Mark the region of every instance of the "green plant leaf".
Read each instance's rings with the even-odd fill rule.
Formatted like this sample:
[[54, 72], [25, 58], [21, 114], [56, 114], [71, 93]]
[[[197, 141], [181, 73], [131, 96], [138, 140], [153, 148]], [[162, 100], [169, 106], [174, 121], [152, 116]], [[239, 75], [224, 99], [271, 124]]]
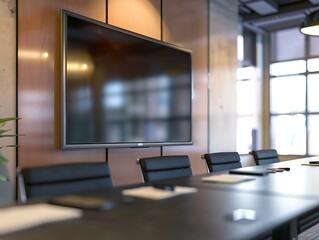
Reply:
[[6, 118], [0, 118], [0, 124], [2, 124], [6, 122], [21, 119], [19, 118], [13, 117], [10, 117]]
[[4, 157], [0, 155], [0, 165], [2, 165], [6, 163], [7, 163], [7, 161]]
[[5, 137], [11, 137], [20, 136], [18, 134], [14, 134], [2, 135], [0, 133], [0, 138]]
[[0, 182], [6, 182], [10, 180], [6, 177], [0, 174]]
[[0, 146], [0, 149], [10, 147], [19, 147], [19, 145], [7, 145], [3, 146]]
[[[21, 118], [13, 117], [10, 117], [6, 118], [0, 118], [0, 138], [5, 137], [12, 137], [21, 136], [18, 134], [3, 134], [9, 131], [11, 131], [11, 129], [1, 129], [5, 126], [6, 122], [15, 120], [19, 120]], [[0, 182], [6, 182], [10, 180], [7, 177], [0, 174]], [[7, 161], [4, 157], [0, 155], [0, 165], [3, 165], [7, 163]], [[18, 145], [7, 145], [3, 146], [0, 146], [0, 149], [8, 147], [18, 147]]]
[[10, 129], [0, 129], [0, 135], [6, 132], [10, 131]]
[[4, 125], [5, 127], [6, 122], [16, 120], [18, 120], [22, 118], [12, 117], [8, 117], [6, 118], [0, 118], [0, 127], [1, 129]]

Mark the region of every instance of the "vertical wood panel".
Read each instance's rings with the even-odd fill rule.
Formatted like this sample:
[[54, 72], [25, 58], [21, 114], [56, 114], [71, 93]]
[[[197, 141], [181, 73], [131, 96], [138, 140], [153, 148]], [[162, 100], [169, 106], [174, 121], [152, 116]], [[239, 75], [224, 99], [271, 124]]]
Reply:
[[[150, 37], [157, 39], [160, 39], [161, 33], [161, 15], [160, 0], [108, 0], [108, 23], [115, 26], [122, 28]], [[130, 148], [126, 149], [109, 149], [109, 161], [112, 168], [112, 174], [115, 185], [121, 185], [138, 182], [142, 182], [140, 167], [136, 163], [137, 158], [160, 155], [160, 147], [154, 147], [152, 148], [138, 148], [134, 149]]]
[[238, 20], [236, 0], [210, 0], [209, 16], [210, 26], [209, 30], [210, 40], [209, 44], [210, 46], [210, 61], [211, 85], [209, 98], [210, 112], [210, 121], [209, 119], [210, 130], [209, 134], [210, 138], [210, 151], [236, 151], [236, 121], [237, 117], [236, 100], [236, 80], [237, 58], [237, 48]]
[[108, 0], [108, 23], [112, 25], [132, 31], [143, 35], [157, 39], [161, 39], [161, 7], [160, 0]]
[[208, 125], [207, 118], [208, 114], [207, 97], [207, 89], [208, 55], [208, 32], [207, 19], [208, 21], [207, 6], [207, 0], [173, 0], [163, 0], [163, 40], [186, 48], [192, 50], [193, 80], [193, 123], [193, 146], [164, 147], [165, 154], [188, 154], [191, 158], [194, 175], [195, 174], [207, 172], [205, 162], [201, 159], [201, 155], [207, 152], [208, 146]]
[[44, 165], [65, 162], [105, 161], [105, 150], [82, 150], [62, 151], [59, 146], [60, 130], [60, 61], [61, 57], [60, 52], [60, 10], [63, 8], [101, 21], [105, 21], [106, 11], [106, 5], [105, 0], [65, 0], [61, 1], [43, 0], [20, 0], [18, 6], [18, 85], [18, 115], [22, 118], [19, 122], [19, 133], [26, 135], [19, 137], [20, 147], [18, 151], [18, 158], [20, 167], [35, 165]]

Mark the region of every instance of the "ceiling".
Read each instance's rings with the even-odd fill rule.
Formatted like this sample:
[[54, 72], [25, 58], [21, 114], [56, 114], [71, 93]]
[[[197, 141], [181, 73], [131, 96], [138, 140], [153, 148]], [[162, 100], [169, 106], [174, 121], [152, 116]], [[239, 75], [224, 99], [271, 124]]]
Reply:
[[319, 9], [319, 0], [238, 0], [238, 4], [239, 14], [243, 21], [244, 26], [255, 32], [268, 33], [266, 32], [274, 31], [279, 29], [299, 26], [307, 14], [311, 13]]

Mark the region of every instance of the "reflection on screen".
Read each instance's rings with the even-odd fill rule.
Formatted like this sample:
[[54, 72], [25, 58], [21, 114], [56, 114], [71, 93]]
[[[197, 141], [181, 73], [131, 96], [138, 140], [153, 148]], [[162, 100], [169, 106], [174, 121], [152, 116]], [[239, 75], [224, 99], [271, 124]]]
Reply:
[[66, 60], [67, 76], [65, 85], [66, 99], [66, 130], [67, 144], [82, 144], [153, 143], [176, 142], [191, 142], [191, 58], [190, 53], [130, 35], [75, 18], [69, 16], [68, 23]]

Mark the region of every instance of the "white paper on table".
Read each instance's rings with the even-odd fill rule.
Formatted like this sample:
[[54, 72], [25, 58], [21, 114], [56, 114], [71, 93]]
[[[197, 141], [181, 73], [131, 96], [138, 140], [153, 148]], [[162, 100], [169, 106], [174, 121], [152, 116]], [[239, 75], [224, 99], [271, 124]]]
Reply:
[[202, 178], [202, 181], [209, 182], [227, 183], [236, 183], [244, 181], [252, 180], [255, 179], [254, 177], [250, 176], [234, 175], [226, 174], [219, 174], [221, 175], [216, 175], [205, 177]]
[[1, 221], [0, 226], [0, 235], [37, 226], [39, 225], [67, 220], [81, 217], [83, 212], [79, 209], [52, 205], [44, 203], [38, 203], [40, 204], [25, 205], [15, 206], [4, 208], [0, 208], [0, 217]]
[[185, 194], [197, 192], [197, 188], [187, 187], [175, 186], [173, 191], [166, 190], [153, 187], [154, 186], [142, 186], [144, 187], [140, 187], [131, 189], [126, 189], [122, 191], [122, 195], [126, 196], [143, 198], [157, 200], [165, 199], [183, 194]]

